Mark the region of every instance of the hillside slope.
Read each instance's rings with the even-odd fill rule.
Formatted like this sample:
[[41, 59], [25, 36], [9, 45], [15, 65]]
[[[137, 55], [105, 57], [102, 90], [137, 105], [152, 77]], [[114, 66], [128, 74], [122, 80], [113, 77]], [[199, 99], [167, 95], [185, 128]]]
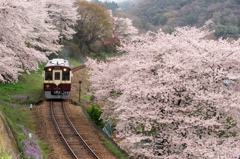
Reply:
[[125, 11], [125, 13], [139, 17], [143, 21], [145, 21], [162, 28], [164, 31], [169, 32], [176, 26], [185, 26], [187, 25], [200, 27], [204, 25], [208, 20], [210, 28], [216, 30], [215, 35], [218, 37], [230, 37], [237, 38], [240, 33], [240, 0], [141, 0], [138, 4], [131, 8]]

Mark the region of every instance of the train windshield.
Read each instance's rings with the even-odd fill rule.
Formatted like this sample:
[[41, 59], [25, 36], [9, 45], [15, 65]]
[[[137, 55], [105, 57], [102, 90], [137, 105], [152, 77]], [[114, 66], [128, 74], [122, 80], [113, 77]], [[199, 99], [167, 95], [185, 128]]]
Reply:
[[63, 71], [62, 76], [62, 80], [67, 81], [71, 80], [70, 79], [70, 70], [66, 68], [64, 68]]
[[55, 72], [55, 80], [60, 80], [60, 72]]
[[52, 80], [52, 73], [51, 69], [46, 69], [45, 72], [45, 80]]

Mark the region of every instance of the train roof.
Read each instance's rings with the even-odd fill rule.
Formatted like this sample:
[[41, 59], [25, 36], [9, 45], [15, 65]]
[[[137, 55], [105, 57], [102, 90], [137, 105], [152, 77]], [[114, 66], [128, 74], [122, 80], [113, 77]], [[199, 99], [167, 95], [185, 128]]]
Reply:
[[45, 67], [56, 66], [61, 66], [70, 67], [70, 64], [68, 60], [58, 58], [56, 59], [49, 60]]

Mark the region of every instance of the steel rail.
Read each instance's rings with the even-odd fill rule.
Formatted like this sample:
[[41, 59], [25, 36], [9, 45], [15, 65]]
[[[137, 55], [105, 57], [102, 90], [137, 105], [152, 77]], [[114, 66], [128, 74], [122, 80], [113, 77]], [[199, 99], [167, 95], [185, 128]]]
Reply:
[[[73, 124], [70, 119], [66, 112], [66, 109], [65, 109], [63, 100], [62, 99], [61, 104], [63, 109], [64, 115], [66, 118], [68, 123], [74, 132], [75, 134], [83, 145], [87, 150], [95, 159], [99, 159], [99, 158], [94, 152], [87, 144], [78, 132]], [[51, 113], [53, 120], [55, 126], [65, 145], [70, 152], [73, 157], [77, 159], [78, 159], [77, 155], [74, 152], [71, 147], [68, 143], [61, 131], [55, 118], [53, 109], [52, 106], [53, 108], [52, 99], [51, 102]]]
[[51, 99], [50, 105], [51, 113], [54, 124], [59, 134], [63, 140], [64, 143], [67, 148], [70, 152], [73, 157], [77, 159], [78, 159], [78, 158], [71, 148], [70, 146], [63, 135], [59, 127], [54, 115], [53, 106], [52, 101]]
[[73, 73], [74, 72], [78, 70], [86, 67], [86, 65], [80, 65], [82, 66], [78, 66], [71, 69]]
[[64, 114], [69, 124], [74, 131], [77, 136], [83, 144], [92, 155], [95, 159], [99, 159], [99, 158], [94, 152], [88, 145], [81, 136], [78, 132], [73, 124], [70, 119], [66, 112], [66, 110], [63, 103], [62, 102], [63, 111], [64, 109]]

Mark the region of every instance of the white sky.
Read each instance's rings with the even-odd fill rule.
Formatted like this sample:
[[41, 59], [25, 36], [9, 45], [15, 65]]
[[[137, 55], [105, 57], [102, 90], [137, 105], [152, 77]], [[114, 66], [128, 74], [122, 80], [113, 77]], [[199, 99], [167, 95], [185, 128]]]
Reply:
[[[117, 2], [130, 1], [132, 0], [98, 0], [104, 2], [106, 1], [111, 2], [112, 1]], [[92, 0], [87, 0], [90, 1]]]
[[118, 2], [122, 0], [99, 0], [105, 2], [105, 1], [112, 2], [110, 1]]

